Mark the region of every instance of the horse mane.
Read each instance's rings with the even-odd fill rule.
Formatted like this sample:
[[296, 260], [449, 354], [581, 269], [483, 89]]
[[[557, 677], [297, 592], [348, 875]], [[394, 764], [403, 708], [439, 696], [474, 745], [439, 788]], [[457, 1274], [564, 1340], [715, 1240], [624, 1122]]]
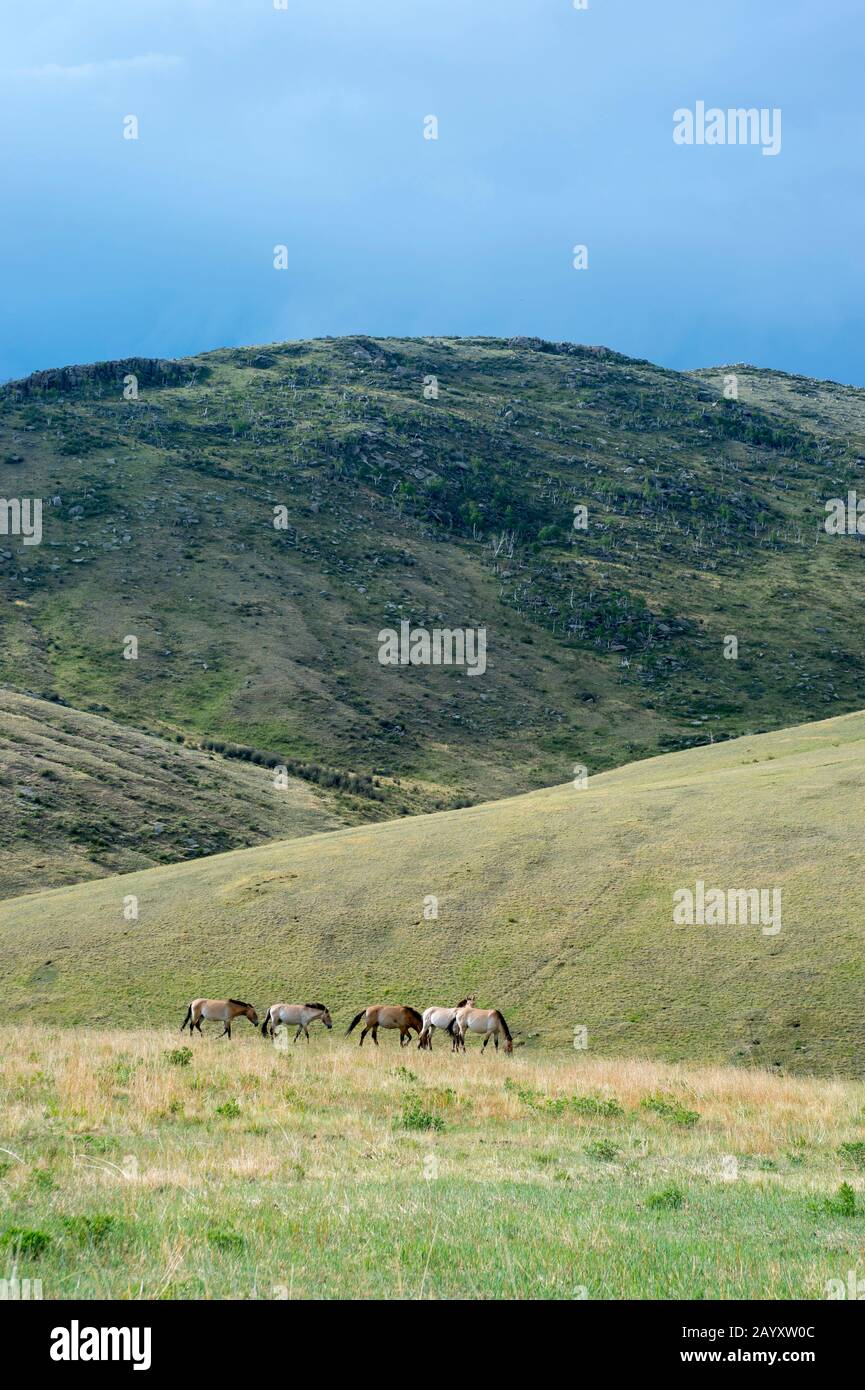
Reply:
[[458, 1003], [455, 1007], [458, 1009], [468, 1005], [468, 998], [465, 998]]
[[252, 1007], [244, 1001], [241, 1001], [237, 999], [230, 998], [227, 1003], [229, 1003], [242, 1008], [247, 1008]]
[[326, 1006], [320, 1003], [310, 1003], [308, 1002], [304, 1004], [304, 1008], [322, 1010], [320, 1011], [326, 1012], [327, 1010]]
[[410, 1006], [404, 1006], [406, 1013], [409, 1015], [421, 1026], [423, 1025], [423, 1019], [421, 1014], [417, 1010]]

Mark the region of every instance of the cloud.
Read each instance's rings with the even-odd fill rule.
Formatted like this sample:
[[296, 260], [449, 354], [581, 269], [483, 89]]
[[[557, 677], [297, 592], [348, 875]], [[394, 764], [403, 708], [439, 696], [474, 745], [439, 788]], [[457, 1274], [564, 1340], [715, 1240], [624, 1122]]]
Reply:
[[183, 58], [172, 54], [149, 53], [129, 58], [103, 60], [75, 65], [51, 63], [36, 67], [17, 69], [13, 75], [36, 80], [85, 81], [115, 74], [158, 72], [169, 71], [182, 65]]

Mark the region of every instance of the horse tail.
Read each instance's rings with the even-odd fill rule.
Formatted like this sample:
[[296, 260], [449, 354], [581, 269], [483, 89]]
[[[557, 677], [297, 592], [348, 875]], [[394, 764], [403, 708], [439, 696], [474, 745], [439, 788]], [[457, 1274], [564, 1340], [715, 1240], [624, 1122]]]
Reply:
[[508, 1042], [512, 1041], [512, 1037], [505, 1019], [503, 1015], [500, 1011], [496, 1010], [496, 1016], [501, 1026], [506, 1038]]
[[270, 1020], [270, 1011], [268, 1010], [265, 1014], [263, 1022], [261, 1028], [262, 1035], [266, 1037], [268, 1032], [268, 1023]]
[[345, 1037], [349, 1035], [361, 1020], [366, 1012], [365, 1008], [359, 1012], [346, 1031]]
[[192, 1009], [191, 1004], [188, 1008], [186, 1016], [183, 1021], [180, 1031], [183, 1032], [185, 1028], [187, 1023], [190, 1022], [192, 1014]]
[[446, 1032], [452, 1036], [454, 1036], [454, 1032], [457, 1026], [456, 1016], [454, 1015], [448, 1023], [446, 1028]]

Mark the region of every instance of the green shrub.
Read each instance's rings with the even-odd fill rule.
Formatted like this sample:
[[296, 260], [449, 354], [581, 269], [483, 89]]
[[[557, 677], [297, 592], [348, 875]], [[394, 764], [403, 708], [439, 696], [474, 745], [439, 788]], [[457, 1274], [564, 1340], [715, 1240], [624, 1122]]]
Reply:
[[51, 1236], [43, 1230], [13, 1226], [0, 1233], [0, 1246], [11, 1247], [16, 1254], [32, 1258], [36, 1258], [44, 1252], [51, 1242]]
[[570, 1108], [570, 1103], [568, 1097], [544, 1097], [536, 1100], [534, 1098], [528, 1103], [532, 1104], [533, 1108], [542, 1109], [551, 1114], [560, 1115]]
[[230, 1098], [222, 1104], [216, 1107], [216, 1114], [228, 1118], [235, 1118], [239, 1117], [241, 1113], [241, 1109], [237, 1101], [233, 1098]]
[[618, 1100], [612, 1097], [598, 1097], [590, 1095], [586, 1096], [574, 1096], [570, 1102], [571, 1107], [580, 1114], [603, 1117], [619, 1117], [623, 1115], [624, 1111]]
[[116, 1216], [106, 1213], [93, 1213], [64, 1218], [63, 1224], [69, 1234], [83, 1246], [100, 1244], [104, 1242], [112, 1232], [118, 1228], [118, 1220]]
[[534, 1108], [544, 1103], [544, 1098], [539, 1096], [539, 1094], [530, 1087], [521, 1086], [510, 1078], [507, 1078], [504, 1083], [505, 1090], [514, 1094], [525, 1104]]
[[107, 1154], [116, 1152], [119, 1147], [119, 1141], [114, 1137], [109, 1135], [89, 1134], [75, 1135], [75, 1143], [85, 1148], [89, 1153], [100, 1154]]
[[242, 1254], [246, 1244], [245, 1239], [241, 1234], [226, 1228], [219, 1228], [215, 1227], [208, 1230], [207, 1239], [209, 1243], [225, 1253], [232, 1254]]
[[643, 1098], [640, 1106], [682, 1127], [692, 1127], [698, 1123], [700, 1116], [698, 1112], [687, 1109], [676, 1099], [656, 1095]]
[[173, 1049], [165, 1054], [166, 1060], [169, 1065], [184, 1067], [188, 1066], [192, 1060], [193, 1054], [192, 1050], [186, 1046]]
[[809, 1202], [809, 1208], [820, 1214], [847, 1216], [853, 1216], [857, 1213], [855, 1194], [854, 1190], [848, 1183], [844, 1182], [840, 1186], [836, 1195], [822, 1200]]
[[684, 1195], [680, 1187], [672, 1183], [666, 1188], [649, 1195], [646, 1200], [646, 1205], [652, 1210], [675, 1210], [681, 1208], [684, 1202]]
[[865, 1142], [859, 1141], [842, 1143], [839, 1147], [838, 1152], [842, 1160], [849, 1162], [855, 1167], [859, 1169], [865, 1170]]
[[440, 1132], [445, 1128], [443, 1119], [424, 1107], [422, 1099], [418, 1096], [412, 1096], [404, 1105], [400, 1123], [401, 1127], [409, 1130], [436, 1131]]
[[601, 1139], [590, 1143], [585, 1146], [585, 1152], [589, 1157], [601, 1161], [610, 1162], [615, 1160], [618, 1156], [620, 1151], [618, 1146], [606, 1139]]

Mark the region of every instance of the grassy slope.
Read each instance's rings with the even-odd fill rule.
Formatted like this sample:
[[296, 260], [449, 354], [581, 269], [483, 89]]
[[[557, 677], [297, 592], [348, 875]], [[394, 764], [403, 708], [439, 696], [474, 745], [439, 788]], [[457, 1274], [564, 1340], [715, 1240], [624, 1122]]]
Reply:
[[794, 420], [803, 428], [823, 438], [844, 437], [855, 443], [860, 452], [865, 441], [865, 389], [741, 364], [701, 369], [691, 374], [696, 378], [710, 384], [719, 391], [723, 391], [725, 378], [732, 374], [736, 375], [739, 401], [747, 407], [754, 406], [777, 420]]
[[284, 789], [275, 790], [272, 775], [262, 768], [161, 741], [88, 714], [0, 689], [0, 838], [4, 847], [0, 868], [0, 898], [42, 891], [45, 887], [126, 872], [270, 840], [332, 829], [346, 823], [326, 797], [295, 776]]
[[[0, 905], [0, 958], [6, 1014], [73, 1024], [179, 1022], [189, 997], [233, 994], [262, 1006], [285, 996], [323, 997], [343, 1026], [360, 1006], [384, 997], [420, 1006], [453, 1000], [473, 988], [484, 1003], [498, 1005], [531, 1046], [569, 1047], [574, 1026], [587, 1025], [591, 1051], [719, 1062], [751, 1062], [803, 1072], [865, 1072], [859, 1038], [865, 989], [864, 926], [858, 889], [865, 781], [865, 713], [648, 760], [593, 778], [583, 791], [568, 785], [467, 809], [309, 837], [16, 900]], [[672, 893], [699, 878], [723, 888], [781, 887], [784, 925], [779, 936], [764, 936], [757, 927], [673, 927]], [[138, 894], [142, 918], [134, 925], [121, 918], [123, 894]], [[423, 899], [439, 896], [439, 920], [423, 920]]]
[[[2, 1031], [0, 1085], [6, 1149], [0, 1181], [0, 1257], [18, 1260], [18, 1278], [41, 1279], [44, 1298], [736, 1298], [825, 1298], [827, 1281], [862, 1277], [864, 1089], [858, 1082], [820, 1082], [724, 1069], [688, 1069], [577, 1056], [540, 1060], [519, 1052], [511, 1059], [400, 1051], [391, 1036], [375, 1054], [318, 1032], [308, 1048], [280, 1051], [248, 1030], [229, 1045], [196, 1038], [189, 1066], [171, 1064], [172, 1033], [78, 1031], [72, 1036], [26, 1026]], [[613, 1114], [586, 1113], [596, 1098]], [[837, 1197], [842, 1181], [850, 1186], [846, 1207]], [[660, 1097], [668, 1110], [648, 1108]]]
[[[865, 615], [859, 602], [861, 542], [821, 534], [822, 500], [859, 483], [863, 437], [859, 393], [749, 370], [739, 405], [721, 400], [718, 374], [677, 374], [600, 349], [493, 339], [370, 340], [357, 338], [214, 352], [181, 364], [117, 363], [33, 378], [0, 391], [0, 496], [39, 495], [49, 499], [41, 548], [3, 537], [0, 564], [0, 679], [157, 732], [219, 737], [344, 768], [422, 779], [429, 789], [405, 809], [425, 809], [463, 795], [493, 797], [563, 780], [577, 760], [596, 770], [693, 742], [837, 713], [860, 705]], [[378, 630], [404, 617], [427, 624], [487, 626], [490, 650], [488, 674], [472, 681], [454, 670], [383, 669], [376, 660]], [[133, 368], [141, 381], [138, 401], [123, 400], [122, 379]], [[578, 502], [589, 507], [589, 531], [574, 533], [571, 513]], [[139, 661], [121, 659], [126, 634], [139, 636]], [[739, 636], [739, 661], [722, 659], [722, 639]], [[275, 504], [288, 508], [289, 530], [273, 530]], [[439, 399], [423, 399], [424, 377], [439, 377]]]

